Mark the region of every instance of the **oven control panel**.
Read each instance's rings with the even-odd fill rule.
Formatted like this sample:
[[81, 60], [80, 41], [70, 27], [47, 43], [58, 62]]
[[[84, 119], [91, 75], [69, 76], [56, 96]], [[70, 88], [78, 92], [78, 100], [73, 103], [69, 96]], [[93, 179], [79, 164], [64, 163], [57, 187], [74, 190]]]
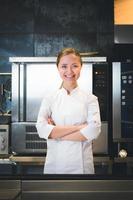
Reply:
[[132, 96], [133, 88], [133, 64], [131, 63], [122, 63], [121, 68], [121, 130], [122, 138], [133, 138], [133, 94]]

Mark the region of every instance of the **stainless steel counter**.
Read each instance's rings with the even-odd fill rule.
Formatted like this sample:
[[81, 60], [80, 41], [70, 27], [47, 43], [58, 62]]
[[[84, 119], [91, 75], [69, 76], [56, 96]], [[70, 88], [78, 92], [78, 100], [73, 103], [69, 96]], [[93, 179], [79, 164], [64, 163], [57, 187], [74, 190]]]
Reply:
[[34, 200], [38, 199], [41, 200], [47, 200], [52, 199], [57, 200], [61, 199], [64, 200], [68, 199], [70, 200], [74, 199], [79, 200], [83, 199], [84, 200], [89, 200], [87, 199], [95, 200], [99, 199], [106, 200], [104, 199], [113, 200], [125, 200], [128, 195], [128, 200], [129, 200], [133, 199], [133, 180], [42, 180], [35, 180], [29, 181], [31, 180], [24, 180], [26, 181], [22, 181], [22, 199], [25, 200], [31, 199]]
[[[40, 163], [40, 165], [44, 164], [45, 160], [45, 156], [17, 156], [11, 155], [9, 158], [10, 161], [15, 162], [26, 163], [24, 164], [29, 163], [35, 164], [33, 163], [35, 163], [39, 165]], [[110, 163], [113, 161], [108, 157], [109, 156], [103, 157], [97, 156], [99, 157], [94, 157], [94, 162], [95, 164], [99, 163], [103, 164], [102, 163], [104, 164], [106, 163]]]
[[[129, 157], [121, 158], [119, 157], [111, 158], [107, 156], [94, 156], [94, 163], [96, 171], [95, 170], [96, 174], [102, 174], [113, 175], [114, 172], [116, 176], [117, 174], [117, 172], [113, 171], [113, 168], [116, 164], [118, 172], [120, 172], [121, 168], [121, 166], [124, 166], [125, 173], [128, 175], [132, 175], [133, 173], [133, 157]], [[12, 172], [18, 174], [15, 172], [17, 167], [19, 166], [21, 169], [22, 170], [17, 173], [21, 174], [21, 171], [23, 174], [23, 168], [25, 168], [29, 166], [32, 168], [33, 167], [34, 169], [38, 167], [38, 168], [42, 170], [36, 173], [38, 174], [42, 174], [43, 172], [43, 168], [45, 161], [45, 156], [20, 156], [10, 155], [10, 156], [5, 158], [3, 157], [0, 158], [0, 166], [13, 166], [12, 167], [14, 171]], [[102, 173], [98, 171], [98, 173], [97, 173], [97, 169], [100, 170], [102, 169]], [[4, 173], [6, 173], [6, 169], [5, 168]], [[106, 172], [103, 170], [106, 169]], [[3, 168], [5, 167], [1, 167]]]
[[0, 180], [0, 200], [18, 200], [20, 199], [21, 191], [21, 181], [19, 180]]
[[100, 200], [98, 199], [107, 200], [105, 199], [112, 200], [126, 200], [124, 199], [133, 200], [133, 178], [123, 177], [115, 177], [110, 176], [104, 177], [84, 175], [68, 175], [70, 176], [64, 175], [43, 175], [41, 176], [18, 176], [12, 178], [12, 177], [2, 180], [2, 177], [0, 177], [0, 200], [14, 200], [12, 199], [21, 200], [30, 200], [28, 199], [37, 200], [35, 199], [44, 200], [68, 200], [66, 199], [73, 200], [71, 199], [82, 200], [80, 199], [87, 200], [89, 199], [94, 200]]

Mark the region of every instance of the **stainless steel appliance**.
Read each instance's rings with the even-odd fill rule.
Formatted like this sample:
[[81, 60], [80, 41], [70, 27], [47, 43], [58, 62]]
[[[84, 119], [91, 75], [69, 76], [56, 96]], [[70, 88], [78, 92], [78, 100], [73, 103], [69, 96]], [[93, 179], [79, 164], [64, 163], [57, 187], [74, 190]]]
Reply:
[[[62, 81], [59, 76], [56, 66], [56, 57], [46, 57], [48, 58], [40, 57], [11, 57], [10, 61], [12, 64], [12, 131], [11, 140], [12, 152], [15, 154], [44, 154], [47, 149], [46, 141], [38, 137], [35, 126], [39, 109], [44, 93], [52, 91], [60, 87]], [[100, 106], [103, 111], [101, 112], [102, 116], [102, 132], [98, 139], [94, 141], [93, 147], [96, 154], [108, 154], [108, 118], [106, 117], [107, 107], [106, 97], [107, 87], [106, 75], [107, 63], [106, 57], [83, 57], [83, 64], [84, 66], [82, 70], [81, 76], [78, 81], [81, 88], [89, 92], [93, 92], [99, 96]]]
[[133, 93], [133, 63], [131, 62], [114, 62], [113, 65], [113, 85], [112, 89], [113, 97], [113, 141], [114, 141], [116, 145], [116, 149], [115, 151], [116, 157], [127, 157], [132, 159], [133, 153]]
[[114, 62], [113, 65], [113, 88], [112, 86], [113, 94], [113, 137], [114, 141], [119, 142], [126, 141], [133, 142], [133, 93], [133, 63], [126, 63], [118, 62]]
[[8, 150], [9, 136], [9, 125], [3, 124], [4, 125], [0, 125], [0, 155], [7, 155], [8, 154]]

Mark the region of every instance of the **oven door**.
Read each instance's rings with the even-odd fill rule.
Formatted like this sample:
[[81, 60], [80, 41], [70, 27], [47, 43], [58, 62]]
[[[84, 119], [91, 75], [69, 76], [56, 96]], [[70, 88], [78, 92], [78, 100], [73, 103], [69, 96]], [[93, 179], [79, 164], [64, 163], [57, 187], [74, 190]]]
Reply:
[[11, 143], [12, 153], [15, 155], [19, 154], [20, 155], [37, 155], [41, 154], [41, 155], [46, 153], [47, 145], [46, 140], [41, 138], [39, 138], [35, 125], [35, 123], [23, 122], [15, 122], [17, 123], [12, 123], [12, 134]]

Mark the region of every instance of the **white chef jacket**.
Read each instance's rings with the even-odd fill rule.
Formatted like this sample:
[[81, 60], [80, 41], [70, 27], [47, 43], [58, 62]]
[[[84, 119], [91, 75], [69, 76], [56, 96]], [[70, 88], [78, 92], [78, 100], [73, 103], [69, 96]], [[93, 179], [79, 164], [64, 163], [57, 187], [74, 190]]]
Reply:
[[[38, 133], [41, 138], [45, 138], [47, 141], [47, 152], [46, 159], [44, 167], [44, 173], [53, 174], [94, 174], [93, 154], [92, 149], [92, 140], [98, 137], [101, 130], [101, 123], [99, 107], [97, 97], [92, 94], [89, 94], [82, 90], [78, 87], [77, 87], [68, 95], [66, 90], [63, 88], [59, 89], [55, 92], [49, 95], [46, 95], [43, 100], [40, 109], [36, 125]], [[48, 117], [52, 117], [53, 120], [56, 125], [79, 125], [87, 122], [88, 125], [79, 132], [88, 139], [85, 141], [72, 141], [57, 139], [50, 139], [48, 138], [51, 132], [55, 125], [49, 125], [47, 121]]]

